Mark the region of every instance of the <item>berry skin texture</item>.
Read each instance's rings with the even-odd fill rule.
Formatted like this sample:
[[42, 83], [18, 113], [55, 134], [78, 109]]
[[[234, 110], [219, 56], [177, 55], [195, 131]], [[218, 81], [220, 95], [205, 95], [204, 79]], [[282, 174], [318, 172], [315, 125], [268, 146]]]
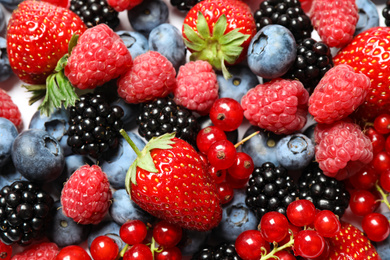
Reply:
[[117, 258], [119, 251], [118, 245], [116, 244], [114, 240], [107, 236], [100, 236], [96, 238], [95, 238], [91, 245], [90, 250], [90, 252], [94, 260], [113, 260], [117, 259]]
[[238, 254], [242, 259], [251, 260], [259, 260], [263, 253], [266, 253], [270, 251], [270, 246], [268, 242], [263, 238], [260, 231], [256, 230], [246, 230], [241, 233], [237, 238], [235, 242], [235, 247]]
[[358, 9], [355, 0], [347, 0], [343, 1], [333, 0], [318, 0], [313, 3], [312, 9], [310, 11], [310, 16], [313, 26], [317, 31], [322, 41], [323, 41], [330, 47], [334, 47], [341, 48], [352, 41], [358, 19]]
[[13, 101], [10, 95], [7, 94], [5, 90], [1, 89], [0, 90], [0, 116], [9, 120], [18, 128], [21, 127], [22, 122], [21, 118], [21, 114], [19, 109], [18, 107]]
[[15, 139], [18, 135], [18, 131], [14, 124], [9, 120], [5, 118], [0, 117], [0, 136], [2, 137], [0, 140], [0, 168], [2, 168], [9, 162], [11, 158], [12, 146]]
[[88, 166], [90, 165], [84, 165], [74, 172], [65, 184], [61, 194], [61, 199], [62, 209], [65, 215], [71, 218], [76, 222], [80, 224], [96, 224], [100, 223], [108, 211], [111, 201], [112, 194], [110, 189], [109, 182], [105, 173], [96, 165]]
[[84, 34], [80, 36], [76, 45], [73, 49], [64, 71], [65, 75], [75, 88], [84, 89], [92, 89], [120, 76], [126, 72], [132, 65], [132, 58], [126, 46], [121, 38], [111, 28], [104, 24], [100, 24], [86, 30]]
[[371, 85], [370, 80], [367, 76], [359, 72], [355, 73], [354, 69], [350, 66], [345, 64], [341, 64], [334, 67], [327, 72], [314, 90], [313, 94], [309, 97], [309, 113], [314, 116], [314, 119], [319, 123], [330, 124], [336, 121], [344, 118], [351, 114], [355, 109], [363, 103], [366, 96]]
[[372, 145], [370, 140], [362, 131], [358, 125], [348, 120], [340, 120], [330, 125], [322, 124], [318, 124], [315, 129], [316, 150], [315, 155], [316, 160], [326, 176], [333, 177], [339, 180], [343, 180], [355, 174], [373, 159]]
[[309, 94], [302, 84], [302, 83], [296, 80], [279, 79], [275, 79], [264, 84], [257, 85], [254, 89], [249, 90], [246, 95], [242, 97], [241, 104], [244, 111], [244, 116], [252, 124], [277, 134], [290, 134], [303, 128], [307, 120], [306, 118], [307, 112], [307, 103], [309, 98]]
[[107, 3], [112, 7], [116, 10], [114, 11], [121, 12], [127, 10], [129, 10], [143, 2], [143, 0], [107, 0]]
[[53, 260], [92, 260], [91, 258], [85, 249], [80, 246], [76, 245], [71, 245], [61, 249], [57, 255]]
[[181, 105], [202, 115], [208, 114], [213, 104], [218, 98], [218, 92], [219, 88], [218, 84], [217, 77], [211, 65], [206, 61], [199, 60], [197, 61], [191, 61], [180, 67], [177, 77], [177, 85], [174, 90], [174, 100], [177, 104]]
[[303, 230], [298, 232], [294, 238], [294, 253], [296, 256], [300, 256], [308, 258], [314, 258], [320, 256], [324, 250], [326, 246], [326, 244], [325, 240], [317, 231], [313, 230]]
[[362, 224], [362, 226], [363, 230], [367, 236], [371, 241], [379, 242], [384, 240], [389, 236], [390, 230], [390, 225], [388, 220], [387, 217], [382, 214], [378, 213], [371, 213], [363, 217]]
[[210, 114], [209, 115], [211, 120], [214, 125], [218, 127], [224, 131], [233, 131], [237, 129], [241, 125], [243, 118], [243, 110], [239, 102], [231, 98], [220, 98], [215, 101], [210, 110]]
[[261, 218], [260, 225], [260, 231], [262, 236], [267, 242], [271, 243], [275, 242], [279, 243], [281, 241], [288, 235], [288, 231], [289, 225], [287, 218], [282, 214], [278, 212], [272, 211], [267, 213]]
[[36, 244], [17, 254], [12, 257], [12, 260], [53, 260], [57, 254], [58, 254], [59, 250], [58, 246], [54, 243], [50, 242], [41, 242], [43, 243]]
[[121, 76], [118, 82], [118, 95], [128, 103], [132, 103], [136, 104], [154, 100], [155, 99], [165, 97], [172, 92], [176, 84], [176, 72], [172, 64], [169, 60], [159, 53], [154, 51], [149, 51], [136, 57], [133, 61], [133, 67]]

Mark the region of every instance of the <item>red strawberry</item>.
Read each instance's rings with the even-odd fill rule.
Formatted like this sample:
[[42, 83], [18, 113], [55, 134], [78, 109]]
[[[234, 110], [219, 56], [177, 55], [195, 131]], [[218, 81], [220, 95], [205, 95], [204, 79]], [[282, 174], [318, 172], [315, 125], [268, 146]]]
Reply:
[[225, 63], [231, 65], [239, 63], [246, 57], [247, 49], [252, 38], [256, 33], [256, 25], [250, 9], [246, 3], [236, 0], [204, 0], [193, 7], [186, 15], [182, 29], [182, 32], [185, 42], [191, 53], [191, 60], [207, 60], [214, 68], [223, 72], [225, 77], [229, 77], [230, 75], [225, 67]]
[[369, 239], [356, 227], [351, 224], [342, 221], [341, 229], [339, 233], [335, 236], [329, 239], [330, 253], [327, 259], [330, 260], [380, 260], [381, 258], [378, 254], [375, 248], [371, 243]]
[[372, 121], [377, 115], [390, 111], [390, 91], [388, 81], [390, 77], [390, 71], [388, 66], [390, 59], [390, 28], [386, 27], [375, 27], [361, 33], [354, 38], [352, 42], [339, 51], [334, 58], [334, 65], [347, 64], [354, 68], [356, 72], [362, 72], [370, 78], [371, 82], [371, 86], [368, 90], [368, 93], [364, 103], [359, 108], [354, 118]]
[[166, 134], [151, 140], [142, 151], [138, 150], [130, 139], [122, 129], [121, 133], [133, 148], [138, 156], [129, 169], [126, 178], [126, 188], [133, 201], [137, 203], [140, 207], [157, 217], [163, 219], [187, 229], [202, 231], [209, 230], [217, 226], [221, 219], [222, 215], [222, 211], [216, 189], [215, 185], [207, 171], [200, 156], [191, 145], [184, 141], [174, 137], [174, 134]]
[[40, 0], [42, 1], [50, 3], [54, 5], [66, 8], [69, 8], [70, 4], [70, 0]]

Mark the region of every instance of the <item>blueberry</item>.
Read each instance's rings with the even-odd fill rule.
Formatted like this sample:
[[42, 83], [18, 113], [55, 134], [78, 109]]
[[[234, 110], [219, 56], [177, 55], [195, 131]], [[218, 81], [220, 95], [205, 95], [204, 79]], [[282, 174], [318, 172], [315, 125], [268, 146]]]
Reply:
[[7, 51], [6, 39], [0, 37], [0, 82], [2, 82], [6, 80], [13, 74], [9, 61]]
[[161, 0], [144, 0], [143, 2], [135, 7], [128, 11], [128, 18], [132, 27], [136, 31], [148, 36], [152, 29], [163, 23], [168, 22], [169, 10], [167, 4]]
[[149, 50], [148, 41], [146, 37], [142, 34], [138, 32], [130, 31], [118, 31], [116, 32], [124, 42], [131, 55], [133, 59], [139, 55], [145, 53]]
[[5, 32], [6, 25], [7, 23], [4, 11], [3, 10], [0, 5], [0, 34], [4, 34], [2, 33]]
[[17, 6], [24, 0], [0, 0], [0, 2], [4, 7], [10, 11], [11, 11], [17, 8]]
[[181, 32], [173, 25], [167, 23], [163, 23], [152, 30], [149, 35], [148, 41], [150, 50], [159, 52], [169, 60], [177, 71], [181, 65], [185, 64], [186, 60], [186, 47], [183, 40]]
[[316, 125], [317, 124], [313, 124], [308, 127], [307, 127], [303, 133], [306, 136], [310, 139], [313, 144], [315, 144], [315, 137], [314, 133]]
[[12, 184], [13, 182], [23, 180], [23, 181], [27, 180], [27, 179], [23, 177], [19, 171], [17, 171], [12, 162], [11, 160], [10, 162], [9, 162], [1, 168], [0, 181], [0, 189], [8, 185], [8, 186]]
[[60, 247], [64, 247], [70, 245], [76, 245], [80, 244], [86, 240], [91, 229], [91, 225], [81, 225], [76, 223], [73, 219], [68, 217], [63, 214], [62, 208], [60, 201], [56, 201], [52, 207], [51, 218], [52, 218], [47, 228], [47, 235], [50, 240], [55, 243]]
[[293, 35], [286, 27], [276, 24], [272, 24], [264, 27], [259, 31], [257, 33], [251, 41], [248, 50], [248, 64], [253, 73], [264, 78], [271, 79], [279, 77], [285, 74], [293, 64], [296, 58], [297, 46]]
[[93, 226], [91, 232], [90, 232], [87, 240], [88, 244], [88, 248], [90, 248], [92, 242], [96, 237], [104, 235], [108, 236], [114, 240], [118, 245], [120, 251], [124, 248], [125, 244], [121, 239], [119, 235], [120, 225], [113, 221], [103, 221], [98, 224]]
[[246, 191], [243, 189], [236, 189], [234, 192], [234, 196], [232, 200], [228, 203], [223, 205], [223, 212], [221, 221], [217, 227], [213, 230], [212, 235], [217, 241], [221, 241], [233, 243], [236, 239], [243, 231], [248, 230], [252, 230], [257, 229], [259, 222], [254, 212], [248, 208], [245, 202], [246, 196]]
[[10, 161], [11, 155], [12, 145], [14, 141], [18, 134], [18, 131], [14, 124], [9, 120], [5, 118], [0, 117], [0, 168], [4, 166], [4, 165]]
[[64, 165], [64, 153], [57, 139], [56, 139], [46, 131], [38, 129], [30, 129], [22, 132], [15, 138], [12, 148], [12, 160], [17, 170], [27, 179], [33, 182], [38, 182], [43, 183], [53, 181], [61, 175]]
[[256, 86], [260, 83], [258, 77], [252, 72], [248, 66], [244, 65], [234, 65], [236, 66], [229, 67], [229, 71], [232, 75], [232, 77], [226, 80], [221, 73], [217, 73], [217, 77], [219, 88], [219, 98], [226, 98], [224, 97], [232, 98], [240, 102], [242, 97], [248, 92], [248, 90]]
[[110, 104], [112, 106], [117, 106], [121, 107], [124, 112], [124, 114], [122, 118], [121, 119], [123, 123], [123, 126], [125, 130], [130, 130], [134, 129], [137, 125], [136, 123], [136, 119], [138, 116], [140, 112], [140, 105], [138, 104], [130, 104], [125, 102], [123, 98], [119, 98]]
[[[111, 186], [115, 189], [121, 189], [125, 188], [125, 178], [127, 171], [133, 162], [137, 158], [135, 153], [130, 146], [122, 136], [116, 149], [111, 151], [104, 156], [104, 160], [101, 164], [102, 170], [106, 173], [109, 180]], [[132, 132], [126, 132], [140, 150], [144, 149], [145, 143], [137, 134]]]
[[179, 247], [181, 251], [183, 256], [187, 256], [192, 255], [200, 250], [206, 243], [211, 231], [199, 231], [193, 230], [183, 229], [183, 233], [182, 238], [181, 240], [177, 246]]
[[359, 14], [359, 19], [357, 23], [354, 35], [356, 35], [371, 28], [379, 26], [379, 14], [376, 6], [372, 1], [368, 0], [356, 0], [356, 4], [358, 8]]
[[274, 134], [274, 133], [259, 128], [254, 126], [250, 126], [244, 134], [244, 138], [248, 136], [257, 131], [261, 131], [258, 134], [251, 138], [243, 144], [241, 145], [242, 151], [246, 153], [252, 157], [255, 166], [260, 167], [263, 163], [268, 162], [272, 162], [276, 166], [280, 165], [277, 159], [276, 154], [276, 146], [279, 141], [283, 136]]
[[113, 193], [113, 197], [112, 204], [109, 211], [112, 219], [119, 225], [123, 225], [126, 221], [131, 220], [135, 220], [135, 219], [143, 221], [146, 224], [153, 224], [155, 218], [147, 212], [142, 209], [134, 202], [130, 199], [129, 195], [125, 189], [118, 189]]
[[276, 156], [281, 166], [282, 166], [288, 170], [301, 170], [305, 168], [311, 162], [315, 152], [315, 149], [311, 139], [303, 134], [298, 133], [286, 136], [279, 140], [276, 146]]

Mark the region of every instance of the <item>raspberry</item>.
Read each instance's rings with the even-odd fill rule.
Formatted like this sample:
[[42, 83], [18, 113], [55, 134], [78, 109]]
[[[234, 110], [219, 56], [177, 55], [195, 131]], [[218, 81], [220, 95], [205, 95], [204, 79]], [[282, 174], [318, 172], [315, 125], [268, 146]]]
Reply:
[[68, 78], [72, 85], [80, 89], [92, 89], [120, 76], [126, 72], [132, 65], [132, 58], [126, 46], [121, 38], [110, 28], [105, 24], [100, 24], [98, 25], [86, 30], [80, 37], [77, 44], [73, 49], [64, 70], [66, 78]]
[[303, 128], [306, 122], [307, 108], [307, 104], [309, 97], [309, 93], [304, 87], [302, 83], [296, 80], [279, 79], [275, 79], [271, 81], [263, 84], [258, 84], [255, 88], [251, 89], [242, 97], [241, 104], [244, 110], [244, 117], [249, 120], [251, 124], [259, 126], [259, 127], [278, 134], [290, 134]]
[[176, 72], [171, 62], [166, 57], [155, 51], [149, 51], [136, 57], [133, 62], [133, 67], [124, 74], [118, 81], [118, 93], [127, 103], [141, 103], [154, 100], [158, 98], [166, 97], [170, 93], [171, 93], [176, 84]]
[[316, 149], [315, 156], [320, 168], [326, 176], [333, 177], [339, 180], [343, 180], [353, 175], [373, 159], [373, 150], [371, 141], [362, 131], [360, 127], [347, 118], [348, 119], [339, 120], [332, 124], [318, 124], [315, 128], [315, 133]]
[[100, 167], [96, 165], [88, 166], [90, 165], [84, 165], [74, 172], [65, 184], [61, 194], [61, 199], [62, 209], [65, 215], [71, 218], [76, 222], [80, 224], [98, 224], [103, 219], [107, 212], [111, 203], [112, 194], [110, 188], [109, 182], [106, 174], [102, 171]]
[[50, 242], [42, 242], [42, 243], [34, 245], [17, 254], [12, 257], [12, 260], [53, 260], [56, 256], [58, 254], [59, 250], [58, 246], [54, 243]]
[[219, 88], [216, 75], [211, 65], [206, 61], [198, 60], [187, 63], [180, 67], [177, 78], [177, 86], [174, 90], [174, 100], [177, 104], [181, 105], [202, 115], [207, 114], [214, 102], [218, 97], [218, 92]]
[[107, 0], [108, 5], [110, 5], [115, 11], [120, 12], [127, 10], [129, 10], [143, 2], [143, 0]]
[[2, 89], [0, 87], [0, 116], [9, 120], [18, 128], [20, 127], [22, 122], [21, 118], [21, 114], [19, 109], [8, 94]]
[[310, 18], [314, 27], [317, 31], [321, 39], [330, 47], [335, 47], [340, 48], [352, 41], [358, 19], [358, 9], [355, 0], [318, 0], [313, 2]]
[[349, 65], [341, 64], [331, 69], [326, 73], [317, 86], [309, 99], [309, 113], [314, 116], [314, 119], [319, 123], [323, 123], [330, 124], [347, 116], [353, 112], [356, 108], [364, 102], [371, 84], [369, 78], [362, 73], [355, 73], [354, 69]]

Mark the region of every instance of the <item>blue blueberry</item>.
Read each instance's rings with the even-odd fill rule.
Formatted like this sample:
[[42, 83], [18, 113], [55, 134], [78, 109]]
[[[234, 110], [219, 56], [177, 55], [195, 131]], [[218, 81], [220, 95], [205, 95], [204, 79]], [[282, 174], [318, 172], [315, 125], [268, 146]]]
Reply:
[[124, 113], [123, 117], [121, 119], [123, 123], [123, 127], [126, 131], [135, 129], [137, 125], [136, 123], [136, 119], [138, 116], [140, 112], [140, 105], [138, 104], [130, 104], [125, 102], [123, 98], [118, 98], [113, 102], [109, 105], [114, 106], [114, 105], [119, 106], [123, 109]]
[[124, 248], [125, 244], [121, 239], [119, 235], [120, 225], [113, 221], [104, 221], [94, 226], [93, 226], [91, 231], [88, 236], [87, 243], [88, 241], [88, 248], [90, 248], [92, 242], [96, 237], [104, 235], [108, 236], [114, 240], [118, 245], [120, 251]]
[[228, 203], [223, 205], [223, 212], [221, 221], [217, 227], [212, 231], [212, 237], [218, 241], [223, 241], [231, 243], [234, 243], [236, 239], [243, 231], [248, 230], [252, 230], [257, 229], [259, 222], [254, 212], [248, 208], [245, 202], [246, 197], [246, 193], [245, 189], [236, 189], [234, 192], [234, 196], [232, 200]]
[[9, 120], [5, 118], [0, 117], [0, 168], [4, 166], [4, 165], [10, 161], [11, 155], [12, 145], [14, 141], [18, 134], [18, 131], [14, 124]]
[[314, 135], [316, 124], [313, 124], [308, 127], [307, 127], [303, 133], [306, 136], [310, 139], [313, 144], [315, 144], [315, 135]]
[[279, 77], [285, 74], [293, 64], [296, 58], [297, 46], [293, 35], [286, 27], [276, 24], [272, 24], [264, 27], [259, 31], [257, 33], [251, 41], [248, 50], [248, 64], [253, 73], [264, 78], [271, 79]]
[[[390, 260], [390, 236], [388, 236], [384, 241], [373, 243], [378, 253], [382, 260]], [[390, 212], [383, 212], [383, 213], [389, 220], [390, 222]]]
[[182, 239], [177, 246], [179, 247], [181, 251], [183, 256], [188, 256], [192, 255], [200, 250], [206, 243], [208, 238], [209, 238], [211, 231], [199, 231], [193, 230], [183, 229], [183, 232]]
[[236, 66], [229, 67], [229, 71], [232, 75], [232, 77], [226, 80], [221, 73], [217, 73], [217, 77], [219, 88], [219, 97], [224, 98], [226, 97], [235, 99], [236, 101], [241, 102], [241, 98], [248, 92], [248, 90], [256, 86], [260, 83], [258, 77], [252, 72], [248, 66], [244, 65], [234, 65]]
[[3, 4], [4, 7], [10, 11], [12, 11], [17, 8], [17, 6], [24, 0], [0, 0], [0, 3]]
[[131, 55], [133, 59], [139, 55], [145, 53], [149, 50], [148, 41], [146, 37], [142, 34], [138, 32], [130, 31], [118, 31], [116, 32], [124, 42]]
[[1, 7], [0, 5], [0, 34], [4, 34], [2, 33], [5, 32], [7, 22], [6, 19], [5, 14], [2, 8]]
[[6, 39], [0, 37], [0, 82], [2, 82], [6, 80], [13, 74], [9, 61], [7, 51]]
[[3, 187], [8, 185], [8, 186], [12, 184], [13, 182], [23, 180], [23, 181], [27, 180], [27, 179], [23, 177], [19, 171], [17, 171], [12, 162], [13, 161], [10, 161], [0, 169], [1, 174], [0, 175], [0, 189]]
[[[125, 139], [121, 137], [118, 144], [117, 148], [104, 155], [104, 160], [101, 164], [102, 170], [106, 173], [109, 180], [111, 186], [115, 189], [121, 189], [125, 188], [125, 178], [127, 171], [137, 156]], [[137, 147], [142, 150], [146, 144], [140, 136], [130, 131], [126, 132], [133, 141]]]
[[153, 29], [159, 25], [168, 21], [169, 14], [169, 10], [167, 5], [164, 1], [160, 0], [144, 0], [143, 2], [135, 7], [128, 11], [128, 18], [133, 29], [136, 31], [148, 36]]
[[315, 151], [314, 145], [309, 137], [303, 134], [297, 133], [299, 134], [293, 134], [286, 136], [279, 140], [276, 146], [276, 156], [281, 166], [282, 166], [288, 170], [301, 170], [308, 166], [314, 157]]
[[33, 182], [43, 183], [53, 181], [61, 175], [64, 165], [64, 153], [57, 139], [56, 139], [46, 131], [38, 129], [29, 129], [20, 133], [15, 139], [12, 148], [12, 160], [17, 170], [27, 179]]
[[252, 157], [255, 166], [260, 167], [263, 163], [268, 162], [272, 162], [276, 166], [280, 165], [278, 160], [276, 156], [276, 147], [279, 140], [284, 136], [280, 135], [277, 135], [271, 132], [259, 128], [254, 126], [250, 126], [244, 134], [243, 138], [248, 136], [257, 131], [261, 131], [258, 134], [251, 138], [243, 144], [241, 145], [242, 151], [246, 153]]
[[129, 195], [125, 189], [117, 189], [113, 194], [112, 204], [109, 211], [111, 217], [117, 224], [122, 225], [129, 220], [133, 220], [137, 219], [142, 221], [146, 224], [153, 224], [155, 218], [147, 212], [140, 208], [135, 202], [130, 199]]
[[379, 26], [379, 14], [377, 8], [377, 7], [372, 1], [368, 0], [356, 0], [356, 4], [358, 8], [359, 14], [359, 18], [356, 27], [354, 35], [356, 35], [371, 28]]
[[181, 65], [184, 65], [186, 61], [186, 47], [183, 40], [181, 32], [173, 25], [167, 23], [163, 23], [152, 30], [149, 35], [148, 41], [150, 50], [159, 52], [169, 60], [177, 71]]
[[59, 200], [53, 204], [51, 215], [51, 220], [47, 227], [47, 235], [50, 240], [55, 243], [60, 247], [63, 247], [71, 245], [76, 245], [80, 244], [86, 240], [91, 229], [91, 225], [85, 225], [77, 224], [73, 219], [68, 217], [63, 214], [62, 206]]

